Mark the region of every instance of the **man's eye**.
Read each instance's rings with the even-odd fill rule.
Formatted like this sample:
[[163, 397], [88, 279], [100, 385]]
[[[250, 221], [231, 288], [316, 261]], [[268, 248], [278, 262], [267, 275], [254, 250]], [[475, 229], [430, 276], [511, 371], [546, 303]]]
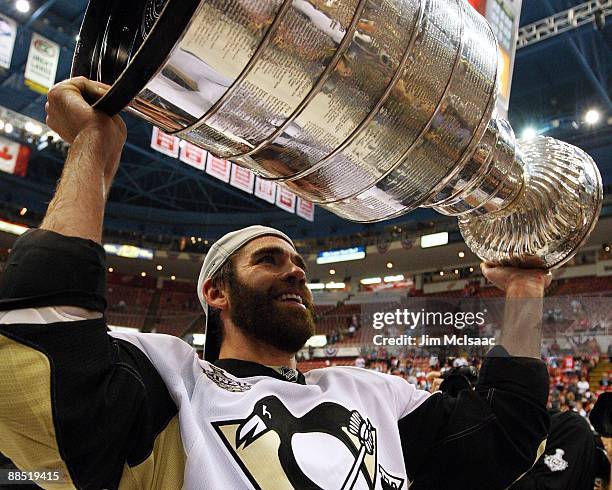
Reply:
[[264, 263], [262, 262], [271, 263], [275, 263], [275, 260], [273, 256], [271, 255], [265, 255], [267, 256], [262, 256], [258, 261], [258, 263]]

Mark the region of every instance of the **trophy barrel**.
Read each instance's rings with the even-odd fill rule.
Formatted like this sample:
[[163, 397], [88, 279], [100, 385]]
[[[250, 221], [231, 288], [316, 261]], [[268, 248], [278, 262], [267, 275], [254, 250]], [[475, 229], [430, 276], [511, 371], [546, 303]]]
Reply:
[[[348, 220], [371, 222], [397, 217], [421, 206], [429, 206], [445, 214], [458, 216], [467, 244], [483, 258], [497, 262], [552, 267], [567, 260], [592, 229], [601, 201], [601, 185], [591, 159], [563, 144], [524, 144], [519, 151], [509, 124], [493, 119], [498, 75], [497, 43], [488, 23], [463, 0], [131, 0], [90, 0], [75, 54], [72, 73], [107, 83], [111, 90], [93, 106], [112, 114], [124, 109], [164, 130], [285, 186], [304, 199], [315, 203]], [[564, 166], [574, 165], [575, 179], [562, 182], [567, 192], [562, 199], [574, 203], [580, 193], [582, 218], [559, 209], [564, 206], [554, 198], [542, 198], [535, 210], [523, 208], [540, 191], [559, 197], [552, 186], [541, 189]], [[556, 223], [542, 224], [549, 214], [556, 216]]]

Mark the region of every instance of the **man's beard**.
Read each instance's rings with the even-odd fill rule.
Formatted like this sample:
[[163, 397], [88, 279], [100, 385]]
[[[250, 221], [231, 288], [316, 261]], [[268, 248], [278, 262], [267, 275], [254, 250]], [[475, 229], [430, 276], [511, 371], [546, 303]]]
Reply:
[[283, 307], [274, 298], [279, 295], [270, 291], [262, 291], [242, 283], [234, 277], [230, 280], [229, 289], [231, 306], [230, 317], [235, 326], [248, 336], [283, 352], [294, 353], [300, 350], [315, 331], [314, 312], [314, 307], [308, 300], [305, 293], [301, 295], [306, 309], [291, 307]]

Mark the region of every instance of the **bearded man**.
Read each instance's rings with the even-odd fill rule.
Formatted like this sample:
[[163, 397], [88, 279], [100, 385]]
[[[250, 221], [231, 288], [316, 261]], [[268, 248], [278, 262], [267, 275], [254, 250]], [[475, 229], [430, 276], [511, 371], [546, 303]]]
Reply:
[[43, 488], [124, 489], [355, 489], [504, 489], [532, 466], [542, 452], [549, 422], [545, 407], [548, 391], [548, 374], [539, 357], [543, 291], [551, 279], [543, 272], [484, 266], [485, 275], [506, 291], [507, 298], [522, 298], [521, 308], [508, 308], [500, 345], [491, 350], [483, 365], [474, 391], [464, 390], [455, 397], [418, 390], [400, 378], [351, 367], [320, 369], [303, 374], [296, 370], [295, 354], [314, 332], [312, 296], [306, 285], [305, 265], [289, 237], [275, 229], [257, 226], [235, 231], [217, 241], [204, 260], [197, 293], [207, 314], [208, 328], [205, 361], [181, 339], [163, 335], [108, 332], [105, 317], [105, 257], [101, 243], [104, 208], [126, 136], [123, 120], [96, 112], [85, 100], [95, 100], [105, 88], [80, 77], [57, 85], [49, 93], [47, 122], [71, 147], [56, 194], [39, 229], [26, 233], [15, 244], [0, 284], [0, 450], [22, 470], [45, 472], [48, 478], [35, 480]]

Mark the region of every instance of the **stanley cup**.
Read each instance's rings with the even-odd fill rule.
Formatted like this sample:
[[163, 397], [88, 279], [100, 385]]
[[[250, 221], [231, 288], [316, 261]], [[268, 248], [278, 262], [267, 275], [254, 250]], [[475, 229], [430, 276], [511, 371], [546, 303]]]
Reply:
[[73, 77], [82, 75], [112, 86], [94, 106], [112, 115], [124, 109], [179, 137], [286, 186], [296, 194], [350, 221], [374, 222], [400, 216], [422, 205], [457, 218], [467, 245], [484, 260], [513, 266], [555, 268], [569, 260], [587, 239], [598, 218], [602, 201], [601, 177], [592, 159], [584, 151], [549, 137], [517, 142], [509, 123], [494, 116], [498, 73], [498, 46], [489, 24], [463, 0], [90, 0], [73, 61]]

